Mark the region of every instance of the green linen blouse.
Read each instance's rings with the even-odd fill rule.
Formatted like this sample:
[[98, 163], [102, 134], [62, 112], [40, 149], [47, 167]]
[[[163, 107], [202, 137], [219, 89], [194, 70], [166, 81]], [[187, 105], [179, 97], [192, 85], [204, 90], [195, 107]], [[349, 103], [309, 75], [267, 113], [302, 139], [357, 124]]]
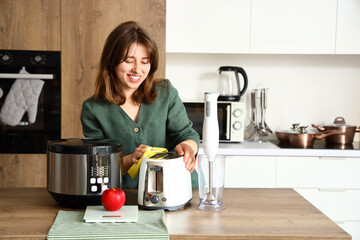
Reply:
[[[136, 148], [141, 144], [148, 145], [154, 147], [166, 147], [169, 151], [174, 149], [176, 145], [185, 140], [190, 139], [195, 141], [199, 147], [200, 138], [198, 134], [192, 127], [192, 123], [188, 118], [185, 108], [179, 96], [177, 91], [168, 80], [162, 80], [161, 86], [157, 85], [155, 87], [158, 92], [156, 99], [152, 104], [142, 103], [140, 109], [137, 121], [133, 121], [123, 110], [119, 105], [106, 102], [102, 97], [95, 101], [93, 96], [83, 102], [81, 114], [81, 120], [84, 136], [88, 138], [110, 140], [122, 143], [124, 156], [133, 153]], [[123, 177], [123, 188], [138, 188], [138, 176], [133, 179], [127, 173]], [[197, 187], [197, 174], [194, 170], [192, 177], [193, 187]]]

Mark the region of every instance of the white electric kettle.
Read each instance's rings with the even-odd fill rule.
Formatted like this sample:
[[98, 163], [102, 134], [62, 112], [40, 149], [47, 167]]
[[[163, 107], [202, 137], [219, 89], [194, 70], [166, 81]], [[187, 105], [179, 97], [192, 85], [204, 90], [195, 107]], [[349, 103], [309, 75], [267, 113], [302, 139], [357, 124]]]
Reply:
[[144, 157], [140, 167], [138, 193], [138, 205], [140, 209], [150, 209], [148, 210], [161, 209], [172, 211], [177, 210], [183, 207], [191, 201], [192, 197], [191, 173], [185, 168], [183, 157], [174, 152], [163, 152], [150, 157]]

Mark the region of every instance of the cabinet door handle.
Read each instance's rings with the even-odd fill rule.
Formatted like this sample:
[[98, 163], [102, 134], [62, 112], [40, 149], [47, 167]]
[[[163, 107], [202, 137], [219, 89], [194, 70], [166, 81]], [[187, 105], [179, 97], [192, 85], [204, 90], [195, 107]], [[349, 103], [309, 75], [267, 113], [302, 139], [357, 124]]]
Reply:
[[344, 192], [347, 190], [344, 188], [320, 188], [317, 190], [324, 192]]
[[346, 158], [340, 157], [324, 157], [320, 156], [319, 159], [322, 160], [327, 160], [338, 161], [342, 161], [346, 160]]
[[347, 222], [344, 220], [335, 220], [333, 221], [337, 224], [344, 224]]

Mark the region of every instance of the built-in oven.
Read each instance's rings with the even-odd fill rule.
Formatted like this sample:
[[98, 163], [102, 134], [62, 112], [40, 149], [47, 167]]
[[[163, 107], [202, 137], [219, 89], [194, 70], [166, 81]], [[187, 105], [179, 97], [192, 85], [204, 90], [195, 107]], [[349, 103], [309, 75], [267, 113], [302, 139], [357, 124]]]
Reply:
[[[219, 142], [240, 142], [244, 141], [244, 132], [245, 112], [246, 110], [244, 102], [232, 101], [218, 101], [218, 112], [219, 134]], [[184, 102], [188, 117], [192, 121], [193, 125], [193, 129], [199, 133], [201, 141], [202, 139], [202, 132], [204, 116], [204, 102]]]
[[47, 141], [61, 139], [61, 55], [59, 51], [37, 51], [15, 50], [0, 50], [0, 153], [46, 153], [46, 149]]

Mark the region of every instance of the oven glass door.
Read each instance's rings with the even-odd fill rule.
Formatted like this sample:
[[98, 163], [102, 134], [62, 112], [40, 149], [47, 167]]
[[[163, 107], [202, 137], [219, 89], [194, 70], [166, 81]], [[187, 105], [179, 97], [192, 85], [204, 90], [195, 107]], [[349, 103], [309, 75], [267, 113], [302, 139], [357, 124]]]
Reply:
[[[0, 153], [46, 153], [47, 141], [60, 139], [61, 131], [61, 80], [60, 57], [60, 52], [23, 51], [15, 50], [1, 50], [0, 55], [9, 54], [10, 61], [4, 61], [4, 56], [0, 62], [0, 87], [2, 94], [0, 101], [0, 116], [8, 116], [15, 114], [14, 116], [21, 116], [19, 113], [24, 112], [21, 119], [6, 117], [6, 121], [0, 117]], [[35, 94], [39, 100], [34, 102], [34, 94], [28, 91], [39, 90], [32, 85], [30, 81], [38, 81], [40, 78], [44, 83], [39, 94]], [[43, 57], [43, 61], [37, 62], [30, 56], [39, 56]], [[19, 72], [22, 68], [29, 74], [25, 74], [24, 79]], [[35, 122], [30, 121], [29, 113], [36, 116]], [[17, 79], [22, 79], [20, 85], [13, 85]]]

